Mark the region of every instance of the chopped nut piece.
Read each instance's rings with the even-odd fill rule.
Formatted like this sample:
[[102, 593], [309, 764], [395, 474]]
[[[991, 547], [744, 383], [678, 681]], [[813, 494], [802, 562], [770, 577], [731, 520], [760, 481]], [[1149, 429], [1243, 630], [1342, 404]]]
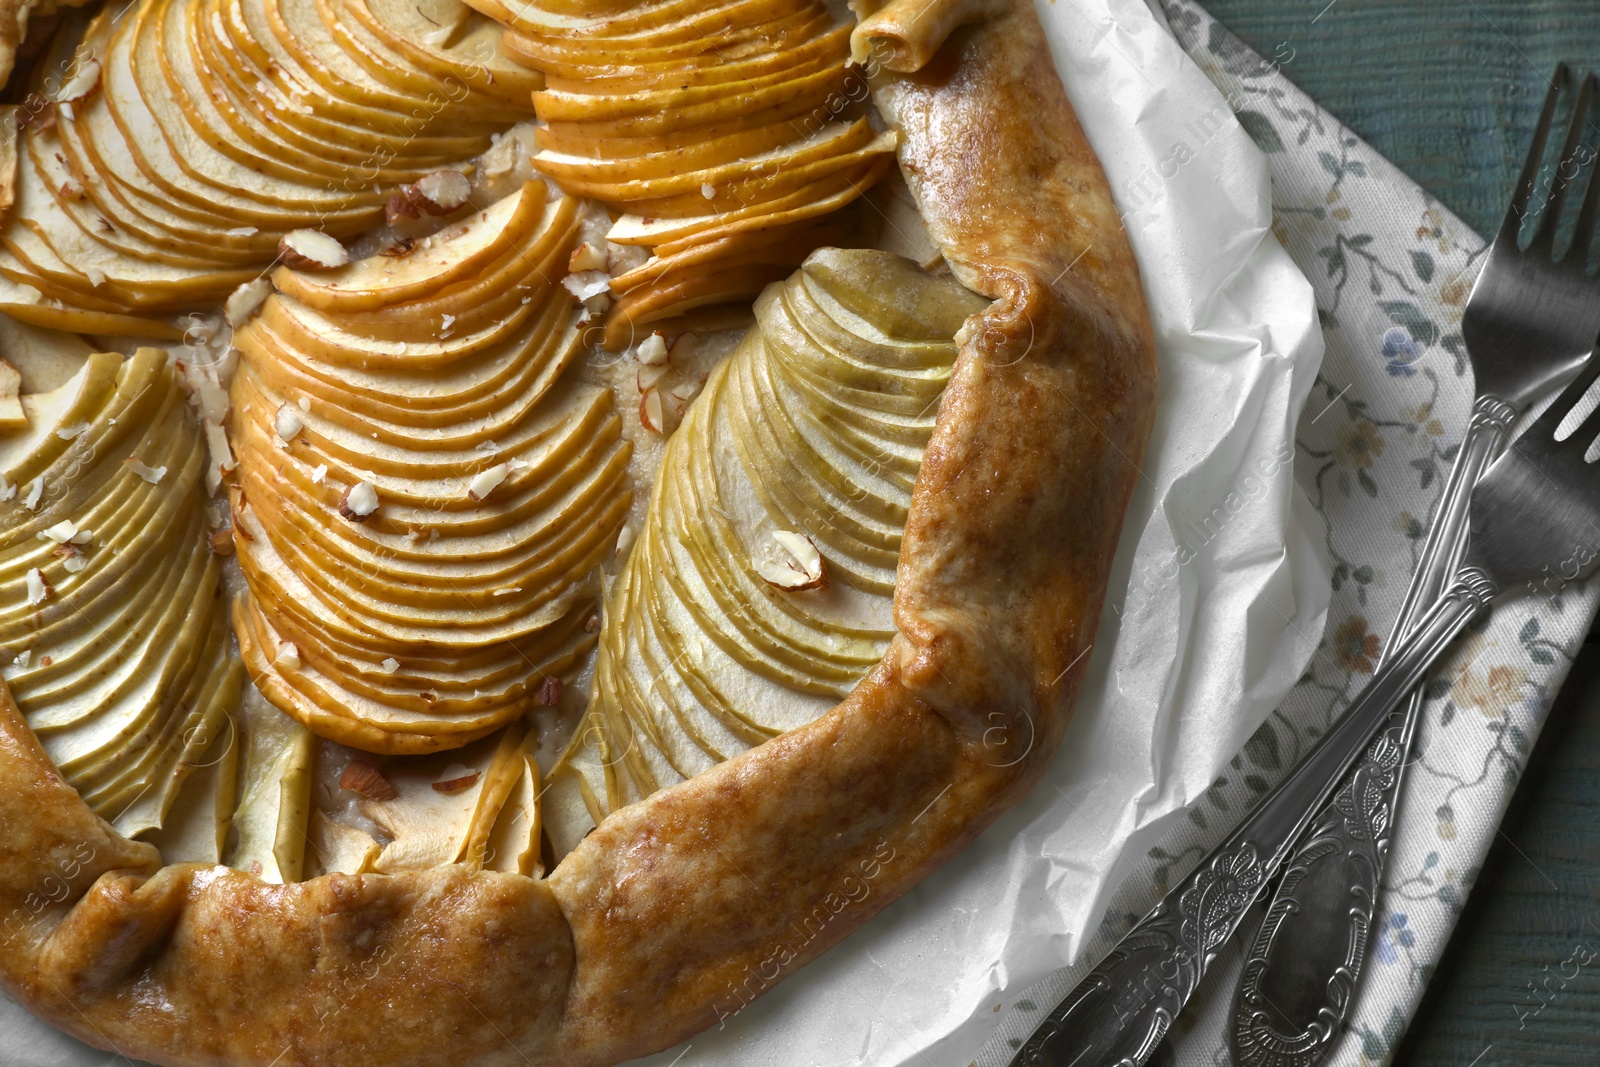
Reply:
[[43, 475], [39, 475], [30, 483], [23, 500], [24, 507], [31, 511], [37, 511], [44, 490]]
[[377, 801], [389, 801], [397, 798], [400, 794], [393, 784], [371, 763], [362, 759], [352, 759], [341, 774], [339, 781], [340, 788], [357, 794], [367, 799]]
[[569, 258], [569, 271], [573, 273], [604, 269], [607, 265], [607, 254], [589, 242], [583, 242], [575, 247]]
[[26, 575], [27, 603], [31, 606], [40, 604], [53, 591], [39, 568], [31, 568]]
[[540, 687], [538, 695], [538, 703], [544, 707], [553, 707], [559, 704], [564, 692], [564, 685], [560, 678], [552, 675], [545, 677]]
[[708, 183], [703, 183], [701, 187], [701, 194], [705, 199], [710, 200], [714, 198], [716, 194], [715, 187]]
[[393, 674], [397, 672], [399, 668], [399, 663], [394, 657], [387, 657], [378, 665], [383, 674]]
[[773, 537], [787, 557], [776, 564], [761, 558], [753, 560], [755, 570], [769, 584], [788, 591], [802, 591], [823, 588], [827, 581], [824, 561], [809, 536], [790, 531], [780, 530], [772, 532]]
[[389, 197], [385, 204], [385, 211], [386, 223], [391, 226], [404, 219], [415, 219], [421, 216], [417, 207], [409, 197], [403, 192], [397, 192]]
[[159, 484], [169, 471], [165, 465], [153, 468], [145, 464], [135, 457], [131, 457], [123, 462], [131, 471], [148, 484]]
[[615, 555], [621, 557], [627, 554], [637, 539], [638, 529], [632, 525], [625, 525], [619, 530], [615, 550]]
[[471, 194], [471, 183], [465, 174], [454, 170], [439, 170], [423, 176], [406, 190], [407, 198], [421, 211], [431, 215], [444, 215], [454, 212], [466, 204]]
[[670, 360], [680, 366], [686, 366], [688, 360], [693, 358], [699, 347], [700, 340], [698, 335], [692, 332], [685, 332], [672, 341], [669, 352]]
[[639, 362], [648, 366], [658, 366], [668, 363], [669, 353], [665, 338], [659, 331], [654, 332], [639, 345], [635, 356]]
[[58, 428], [55, 432], [57, 437], [63, 440], [71, 441], [82, 435], [89, 427], [89, 422], [81, 421], [70, 425]]
[[87, 196], [87, 190], [81, 183], [74, 179], [67, 179], [58, 187], [58, 194], [62, 199], [77, 202], [83, 201]]
[[294, 269], [305, 271], [324, 271], [338, 269], [349, 263], [348, 252], [339, 241], [319, 231], [308, 229], [297, 229], [286, 234], [279, 242], [279, 256], [284, 264]]
[[280, 664], [291, 669], [296, 669], [301, 666], [302, 662], [297, 645], [289, 642], [284, 642], [279, 644], [277, 654], [274, 658], [273, 663]]
[[357, 522], [364, 521], [377, 511], [380, 503], [375, 487], [365, 481], [360, 481], [345, 491], [338, 505], [339, 514], [347, 520]]
[[222, 426], [208, 417], [204, 422], [204, 427], [209, 455], [209, 461], [206, 471], [208, 495], [215, 495], [221, 485], [224, 475], [235, 468], [236, 464]]
[[611, 277], [602, 270], [589, 270], [569, 274], [562, 279], [561, 285], [580, 302], [586, 303], [591, 299], [608, 293], [611, 285]]
[[70, 520], [63, 520], [37, 534], [38, 539], [43, 540], [53, 541], [57, 544], [64, 544], [72, 540], [79, 531], [75, 523]]
[[452, 763], [442, 773], [439, 779], [431, 785], [436, 792], [448, 794], [462, 791], [474, 785], [481, 776], [481, 772], [469, 768], [459, 763]]
[[509, 472], [509, 465], [503, 462], [482, 470], [472, 478], [468, 486], [468, 496], [474, 503], [483, 501], [497, 487], [504, 482]]
[[241, 285], [228, 297], [224, 307], [224, 317], [229, 326], [235, 329], [242, 327], [258, 310], [272, 291], [272, 285], [267, 278], [261, 277]]
[[80, 555], [74, 554], [63, 560], [63, 568], [70, 573], [79, 573], [87, 567], [88, 561]]
[[402, 235], [392, 244], [381, 250], [380, 255], [391, 258], [400, 258], [410, 254], [416, 247], [416, 240], [409, 236]]
[[18, 486], [12, 484], [2, 476], [0, 476], [0, 501], [9, 501], [16, 497], [18, 490]]
[[311, 402], [309, 398], [304, 395], [297, 399], [296, 404], [302, 412], [309, 413], [311, 409]]
[[699, 393], [703, 384], [697, 379], [690, 378], [678, 383], [671, 388], [670, 395], [681, 405], [685, 405]]
[[583, 627], [584, 632], [592, 634], [598, 629], [600, 620], [598, 614], [591, 614], [585, 621]]
[[669, 364], [641, 366], [636, 373], [636, 385], [641, 394], [657, 387], [670, 372], [671, 368]]
[[665, 434], [666, 418], [660, 391], [655, 388], [647, 388], [642, 393], [639, 411], [642, 425], [647, 429], [658, 434]]
[[300, 410], [286, 403], [279, 406], [274, 417], [274, 424], [277, 435], [284, 442], [292, 441], [298, 434], [304, 425]]
[[315, 484], [321, 484], [324, 480], [328, 472], [328, 468], [326, 464], [320, 464], [311, 471], [311, 481]]
[[235, 547], [232, 527], [226, 527], [214, 532], [210, 537], [210, 547], [213, 553], [221, 557], [228, 557], [235, 554]]
[[15, 657], [12, 662], [14, 666], [25, 669], [30, 666], [32, 654], [31, 649], [22, 652]]

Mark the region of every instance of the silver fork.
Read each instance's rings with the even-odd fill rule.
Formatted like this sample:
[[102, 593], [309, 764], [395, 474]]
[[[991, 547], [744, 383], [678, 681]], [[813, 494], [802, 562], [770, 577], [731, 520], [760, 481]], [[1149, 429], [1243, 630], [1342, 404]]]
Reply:
[[1470, 540], [1463, 562], [1443, 596], [1431, 606], [1337, 722], [1228, 837], [1146, 915], [1040, 1025], [1011, 1061], [1013, 1067], [1140, 1067], [1156, 1049], [1214, 959], [1313, 814], [1319, 810], [1383, 724], [1452, 641], [1502, 592], [1519, 588], [1553, 594], [1592, 572], [1600, 559], [1600, 467], [1586, 462], [1586, 452], [1600, 450], [1600, 407], [1588, 414], [1573, 433], [1558, 442], [1557, 429], [1600, 378], [1600, 360], [1591, 360], [1555, 402], [1472, 489], [1469, 511]]
[[[1468, 491], [1504, 445], [1511, 421], [1536, 397], [1570, 375], [1580, 364], [1600, 331], [1600, 282], [1585, 273], [1600, 194], [1600, 183], [1591, 174], [1569, 248], [1557, 259], [1554, 244], [1567, 193], [1582, 168], [1585, 132], [1598, 86], [1593, 73], [1581, 83], [1548, 201], [1527, 250], [1519, 248], [1519, 234], [1529, 212], [1549, 134], [1563, 93], [1570, 92], [1573, 79], [1563, 63], [1551, 84], [1513, 199], [1465, 308], [1462, 329], [1478, 392], [1467, 433], [1442, 489], [1438, 511], [1391, 634], [1403, 637], [1436, 599], [1458, 561], [1465, 538]], [[1420, 689], [1385, 728], [1294, 848], [1259, 931], [1247, 952], [1230, 1019], [1229, 1038], [1235, 1063], [1245, 1067], [1311, 1067], [1324, 1059], [1349, 1012], [1364, 964], [1403, 778], [1424, 699]]]

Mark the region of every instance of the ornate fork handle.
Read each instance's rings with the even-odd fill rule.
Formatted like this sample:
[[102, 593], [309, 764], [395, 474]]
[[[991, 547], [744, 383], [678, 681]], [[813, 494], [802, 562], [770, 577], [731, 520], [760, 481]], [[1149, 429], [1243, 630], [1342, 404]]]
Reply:
[[[1390, 720], [1295, 845], [1261, 928], [1249, 950], [1236, 995], [1229, 1035], [1236, 1063], [1243, 1067], [1311, 1067], [1325, 1056], [1349, 1011], [1365, 959], [1397, 802], [1425, 695], [1419, 689]], [[1392, 632], [1396, 637], [1408, 633], [1458, 565], [1467, 539], [1467, 517], [1472, 487], [1505, 446], [1517, 409], [1493, 396], [1476, 400], [1468, 429], [1442, 490], [1438, 509]], [[1398, 642], [1391, 639], [1379, 664], [1386, 663]]]
[[1394, 709], [1461, 630], [1488, 605], [1498, 589], [1482, 570], [1465, 568], [1336, 723], [1237, 828], [1120, 941], [1114, 950], [1051, 1012], [1011, 1061], [1013, 1067], [1140, 1067], [1156, 1049], [1224, 944], [1299, 836]]

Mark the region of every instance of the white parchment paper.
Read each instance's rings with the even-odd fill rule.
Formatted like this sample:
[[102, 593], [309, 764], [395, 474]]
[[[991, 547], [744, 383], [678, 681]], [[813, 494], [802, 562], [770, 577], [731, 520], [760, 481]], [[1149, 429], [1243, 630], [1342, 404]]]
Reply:
[[[1021, 989], [1073, 960], [1129, 866], [1209, 784], [1299, 676], [1321, 636], [1329, 595], [1328, 568], [1299, 519], [1307, 510], [1292, 478], [1293, 431], [1323, 353], [1310, 287], [1271, 234], [1268, 168], [1226, 101], [1138, 0], [1059, 0], [1039, 5], [1062, 78], [1112, 184], [1143, 273], [1158, 341], [1162, 377], [1160, 417], [1120, 547], [1110, 597], [1074, 722], [1042, 784], [970, 848], [827, 955], [688, 1043], [638, 1063], [659, 1067], [820, 1067], [966, 1064], [993, 1029], [1000, 992]], [[0, 997], [0, 1062], [10, 1067], [96, 1067], [123, 1060], [66, 1039]]]
[[1077, 712], [1059, 755], [1038, 787], [967, 850], [844, 942], [738, 1013], [640, 1067], [821, 1067], [967, 1064], [993, 1029], [1001, 991], [1021, 989], [1073, 960], [1127, 869], [1208, 786], [1298, 678], [1321, 636], [1329, 597], [1328, 567], [1301, 520], [1314, 521], [1292, 477], [1293, 432], [1323, 354], [1311, 288], [1271, 233], [1269, 168], [1224, 98], [1139, 0], [1058, 0], [1039, 4], [1059, 72], [1109, 177], [1142, 270], [1158, 341], [1162, 378], [1160, 416], [1120, 548], [1111, 594]]

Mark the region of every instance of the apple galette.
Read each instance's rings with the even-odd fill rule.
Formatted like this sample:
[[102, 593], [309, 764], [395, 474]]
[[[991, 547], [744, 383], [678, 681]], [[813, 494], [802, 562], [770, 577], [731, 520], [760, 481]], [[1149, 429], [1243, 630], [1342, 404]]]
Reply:
[[1027, 0], [679, 0], [128, 0], [66, 11], [18, 7], [25, 38], [0, 44], [12, 72], [0, 206], [0, 979], [33, 1012], [96, 1046], [167, 1065], [605, 1065], [664, 1048], [728, 1016], [854, 929], [956, 852], [1027, 790], [1057, 747], [1072, 709], [1155, 407], [1155, 356], [1138, 274], [1099, 165], [1078, 126]]

